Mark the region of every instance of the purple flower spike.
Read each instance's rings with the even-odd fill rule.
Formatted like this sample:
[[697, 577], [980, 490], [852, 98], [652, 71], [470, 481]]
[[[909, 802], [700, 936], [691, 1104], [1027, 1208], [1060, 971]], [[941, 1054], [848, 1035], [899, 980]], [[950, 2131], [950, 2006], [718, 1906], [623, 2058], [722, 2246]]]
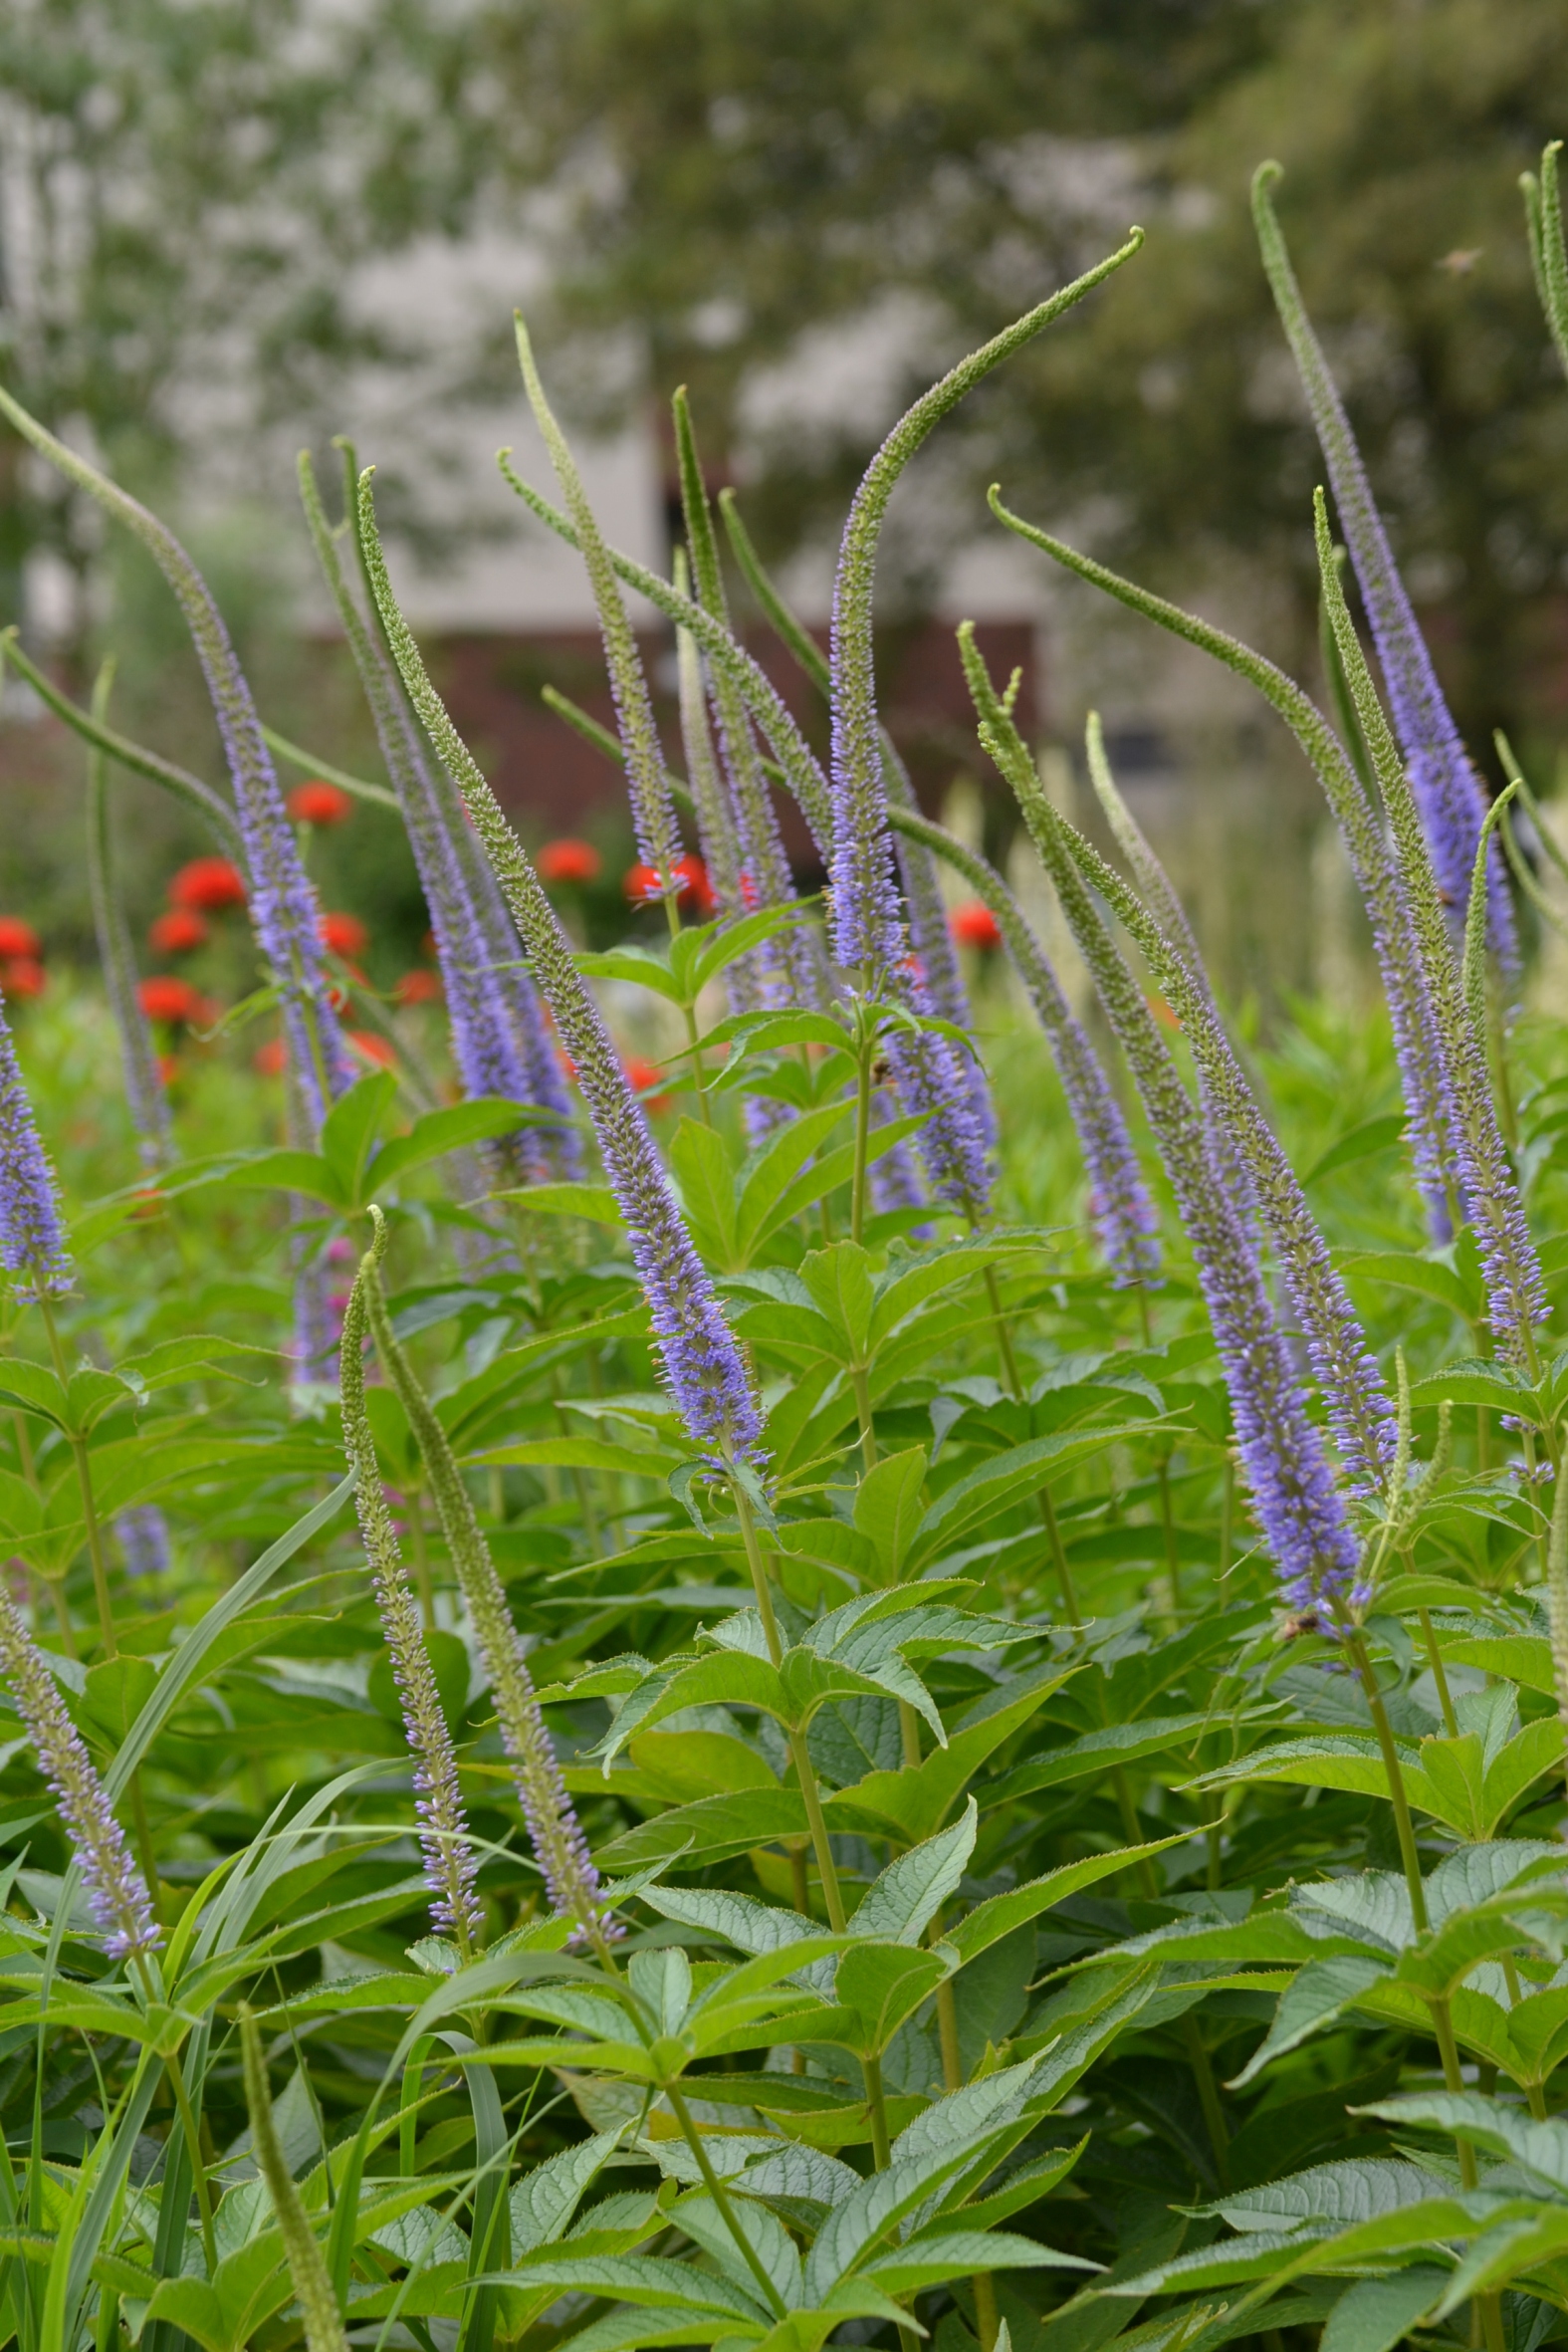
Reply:
[[[459, 796], [444, 773], [433, 770], [382, 646], [367, 627], [343, 574], [308, 453], [302, 453], [298, 469], [303, 502], [325, 577], [336, 601], [373, 719], [383, 761], [396, 789], [434, 934], [449, 1020], [452, 1052], [467, 1095], [494, 1095], [559, 1112], [563, 1122], [557, 1130], [532, 1125], [480, 1147], [487, 1166], [502, 1182], [529, 1183], [576, 1173], [581, 1157], [569, 1124], [569, 1102], [535, 993], [521, 967], [517, 937], [484, 859], [475, 853]], [[345, 451], [347, 507], [353, 517], [355, 480], [351, 452]]]
[[[1322, 351], [1305, 311], [1268, 192], [1281, 166], [1264, 162], [1252, 178], [1253, 216], [1265, 269], [1304, 385], [1381, 664], [1395, 728], [1430, 847], [1442, 897], [1457, 921], [1462, 921], [1488, 801], [1446, 702], [1373, 497], [1361, 455]], [[1518, 942], [1500, 845], [1493, 840], [1487, 853], [1488, 941], [1504, 970], [1511, 974], [1519, 968]]]
[[11, 1032], [0, 1009], [0, 1263], [13, 1277], [19, 1298], [62, 1296], [71, 1287], [74, 1273], [64, 1245], [57, 1182], [40, 1138], [17, 1059]]
[[372, 1210], [377, 1244], [362, 1266], [360, 1293], [379, 1356], [407, 1415], [428, 1474], [431, 1491], [490, 1683], [503, 1743], [536, 1855], [555, 1915], [575, 1922], [575, 1937], [601, 1941], [620, 1932], [603, 1905], [600, 1881], [565, 1788], [500, 1580], [451, 1447], [392, 1330], [374, 1267], [385, 1242], [379, 1212]]
[[162, 1940], [143, 1879], [131, 1860], [103, 1783], [66, 1709], [55, 1680], [8, 1595], [0, 1589], [0, 1670], [35, 1749], [41, 1771], [52, 1788], [82, 1875], [89, 1906], [111, 1957], [123, 1959], [153, 1950]]
[[537, 982], [552, 1010], [560, 1044], [571, 1058], [649, 1306], [664, 1379], [697, 1449], [716, 1462], [757, 1458], [762, 1423], [742, 1356], [683, 1221], [645, 1117], [629, 1086], [599, 1009], [576, 969], [570, 945], [514, 831], [436, 693], [390, 588], [375, 528], [369, 475], [361, 477], [360, 530], [373, 592], [406, 689], [428, 732], [465, 794], [479, 836], [504, 889]]
[[959, 638], [982, 722], [981, 739], [1015, 792], [1044, 864], [1134, 1076], [1186, 1228], [1225, 1375], [1243, 1473], [1285, 1595], [1293, 1607], [1333, 1604], [1349, 1595], [1360, 1553], [1269, 1299], [1253, 1241], [1218, 1178], [1203, 1129], [1136, 981], [1108, 935], [1074, 861], [1063, 827], [991, 682], [967, 626]]
[[179, 541], [155, 516], [40, 425], [1, 389], [0, 409], [48, 460], [135, 534], [157, 563], [182, 609], [207, 685], [235, 794], [235, 813], [247, 870], [249, 915], [258, 944], [278, 989], [295, 1077], [316, 1129], [336, 1096], [352, 1083], [355, 1072], [330, 998], [318, 928], [320, 905], [303, 867], [248, 682], [208, 586]]
[[356, 1510], [371, 1573], [381, 1628], [401, 1706], [406, 1740], [414, 1761], [413, 1775], [426, 1881], [432, 1895], [431, 1918], [438, 1933], [451, 1933], [466, 1954], [482, 1923], [483, 1913], [475, 1889], [478, 1865], [462, 1800], [452, 1740], [382, 1486], [364, 1400], [364, 1358], [368, 1321], [366, 1292], [385, 1242], [385, 1227], [378, 1224], [373, 1250], [364, 1257], [349, 1298], [342, 1331], [340, 1374], [344, 1446], [356, 1480]]

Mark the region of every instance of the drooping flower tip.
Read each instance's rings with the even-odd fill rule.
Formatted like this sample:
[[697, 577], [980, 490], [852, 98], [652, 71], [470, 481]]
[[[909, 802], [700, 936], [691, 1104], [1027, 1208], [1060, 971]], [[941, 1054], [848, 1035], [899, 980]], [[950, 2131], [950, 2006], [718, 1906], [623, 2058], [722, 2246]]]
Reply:
[[289, 815], [296, 823], [318, 828], [329, 828], [343, 824], [352, 814], [351, 798], [338, 788], [323, 780], [312, 779], [294, 789], [288, 796], [287, 805]]
[[200, 913], [219, 912], [245, 905], [248, 894], [244, 878], [232, 861], [217, 855], [193, 859], [179, 869], [169, 883], [167, 893], [171, 906]]

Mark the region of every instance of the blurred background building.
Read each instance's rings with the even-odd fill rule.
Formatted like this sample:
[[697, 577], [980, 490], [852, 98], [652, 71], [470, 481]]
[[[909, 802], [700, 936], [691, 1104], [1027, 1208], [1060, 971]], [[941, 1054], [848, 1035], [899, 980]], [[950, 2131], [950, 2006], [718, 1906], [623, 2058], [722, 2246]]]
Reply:
[[[526, 517], [494, 468], [500, 443], [546, 488], [550, 470], [518, 389], [510, 312], [521, 302], [609, 537], [663, 569], [677, 528], [667, 400], [688, 383], [711, 481], [736, 483], [754, 535], [813, 627], [826, 624], [835, 535], [860, 469], [904, 401], [959, 355], [1142, 222], [1141, 259], [999, 374], [941, 431], [897, 500], [880, 581], [885, 704], [924, 794], [1006, 860], [1015, 826], [977, 759], [951, 633], [958, 616], [982, 621], [994, 666], [1023, 668], [1026, 721], [1070, 799], [1085, 710], [1103, 709], [1119, 774], [1187, 891], [1207, 951], [1232, 990], [1354, 989], [1362, 947], [1311, 783], [1265, 716], [1232, 682], [1030, 557], [990, 522], [983, 491], [1001, 479], [1012, 505], [1316, 675], [1309, 498], [1321, 468], [1251, 243], [1245, 188], [1261, 155], [1285, 162], [1280, 211], [1455, 705], [1480, 760], [1501, 723], [1549, 790], [1568, 697], [1568, 402], [1531, 288], [1515, 179], [1568, 119], [1568, 17], [1547, 0], [12, 0], [0, 30], [0, 365], [20, 398], [177, 522], [213, 579], [273, 723], [329, 760], [371, 769], [374, 743], [313, 580], [292, 477], [302, 442], [330, 472], [337, 431], [375, 462], [400, 585], [461, 722], [530, 837], [585, 831], [616, 861], [628, 844], [615, 773], [540, 702], [547, 681], [607, 716], [590, 603], [578, 560]], [[112, 652], [118, 724], [212, 774], [217, 746], [179, 623], [148, 566], [9, 439], [0, 442], [0, 611], [79, 697]], [[79, 748], [12, 686], [0, 716], [0, 893], [81, 928]], [[366, 822], [341, 879], [393, 927], [422, 920], [402, 847]], [[186, 841], [175, 815], [135, 785], [132, 884], [148, 895]], [[653, 614], [636, 612], [652, 673], [668, 694], [671, 650]]]

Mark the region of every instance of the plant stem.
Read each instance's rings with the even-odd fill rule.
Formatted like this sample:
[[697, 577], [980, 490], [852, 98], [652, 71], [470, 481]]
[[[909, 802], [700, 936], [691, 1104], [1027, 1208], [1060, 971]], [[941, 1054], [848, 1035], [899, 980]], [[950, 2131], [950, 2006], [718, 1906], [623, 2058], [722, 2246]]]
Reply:
[[1014, 1400], [1021, 1402], [1025, 1396], [1008, 1320], [1003, 1306], [995, 1267], [988, 1265], [984, 1271], [984, 1281], [987, 1289], [1006, 1384]]
[[1431, 1668], [1438, 1693], [1446, 1731], [1449, 1737], [1457, 1737], [1458, 1727], [1436, 1635], [1428, 1610], [1423, 1607], [1418, 1614]]
[[1075, 1591], [1052, 1500], [1048, 1489], [1042, 1487], [1037, 1494], [1038, 1509], [1046, 1530], [1053, 1563], [1069, 1624], [1080, 1625], [1084, 1622]]
[[755, 1595], [763, 1625], [771, 1662], [777, 1667], [782, 1660], [783, 1650], [774, 1609], [770, 1582], [749, 1499], [738, 1480], [732, 1489]]
[[857, 1245], [861, 1243], [863, 1233], [867, 1180], [872, 1074], [873, 1042], [865, 1041], [861, 1046], [857, 1077], [856, 1114], [851, 1202], [850, 1239]]
[[903, 1768], [910, 1770], [918, 1768], [922, 1762], [919, 1733], [919, 1719], [915, 1710], [907, 1701], [899, 1700], [897, 1704], [899, 1721], [901, 1748], [901, 1761]]
[[696, 2129], [679, 2088], [671, 2081], [663, 2087], [681, 2132], [696, 2161], [705, 2185], [736, 2245], [758, 2283], [769, 2306], [779, 2321], [785, 2317], [785, 2306], [780, 2293], [740, 2225], [725, 2189], [714, 2171], [701, 2135]]
[[1422, 1872], [1402, 1770], [1382, 1696], [1363, 1636], [1359, 1631], [1347, 1632], [1347, 1648], [1366, 1695], [1390, 1787], [1403, 1866], [1411, 1899], [1414, 1925], [1419, 1934], [1426, 1934], [1429, 1924]]

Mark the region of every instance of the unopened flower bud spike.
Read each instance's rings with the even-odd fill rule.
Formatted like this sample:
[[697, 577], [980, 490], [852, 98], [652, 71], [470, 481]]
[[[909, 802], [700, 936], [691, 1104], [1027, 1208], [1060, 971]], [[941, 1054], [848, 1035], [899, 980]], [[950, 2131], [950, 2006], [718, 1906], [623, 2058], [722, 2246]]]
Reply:
[[1558, 160], [1563, 142], [1558, 138], [1547, 143], [1542, 154], [1539, 181], [1529, 172], [1520, 175], [1533, 273], [1542, 309], [1564, 372], [1568, 374], [1568, 251], [1565, 247]]
[[545, 393], [521, 313], [514, 314], [518, 354], [529, 402], [549, 450], [586, 568], [597, 611], [619, 731], [626, 753], [633, 823], [641, 860], [658, 875], [660, 892], [668, 898], [678, 893], [677, 867], [682, 854], [680, 834], [664, 776], [664, 764], [645, 675], [611, 562], [569, 449]]

